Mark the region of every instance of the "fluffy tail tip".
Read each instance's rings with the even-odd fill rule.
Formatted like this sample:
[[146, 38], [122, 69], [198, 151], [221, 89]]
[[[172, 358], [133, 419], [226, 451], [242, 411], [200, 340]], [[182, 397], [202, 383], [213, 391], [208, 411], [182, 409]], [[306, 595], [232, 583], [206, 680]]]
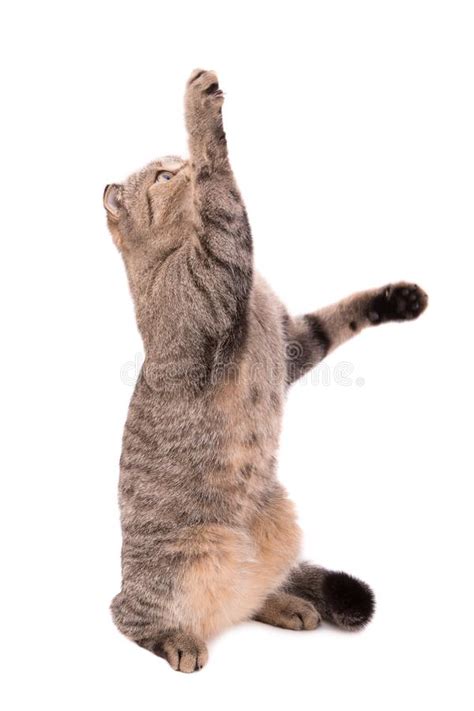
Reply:
[[371, 620], [375, 609], [375, 597], [370, 587], [365, 583], [354, 577], [343, 572], [328, 572], [323, 581], [323, 595], [331, 614], [332, 620], [337, 626], [347, 630], [354, 631], [362, 628]]

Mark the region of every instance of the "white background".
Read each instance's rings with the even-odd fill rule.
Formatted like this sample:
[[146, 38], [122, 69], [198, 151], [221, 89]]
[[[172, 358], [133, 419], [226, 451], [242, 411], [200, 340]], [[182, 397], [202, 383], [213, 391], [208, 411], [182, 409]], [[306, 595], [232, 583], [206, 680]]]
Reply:
[[[3, 421], [2, 490], [2, 636], [5, 709], [234, 709], [310, 707], [316, 709], [469, 709], [473, 702], [468, 675], [472, 661], [472, 272], [474, 140], [472, 3], [455, 1], [217, 2], [17, 2], [3, 5], [0, 43], [2, 58], [1, 169]], [[120, 636], [109, 618], [108, 603], [119, 587], [120, 535], [116, 491], [122, 428], [131, 391], [120, 371], [143, 354], [122, 264], [106, 229], [102, 188], [162, 154], [187, 152], [182, 115], [183, 87], [192, 68], [215, 68], [226, 93], [225, 122], [233, 166], [246, 201], [254, 233], [257, 265], [294, 313], [315, 309], [355, 291], [400, 279], [415, 280], [430, 293], [430, 308], [418, 322], [374, 328], [339, 349], [327, 361], [329, 383], [302, 382], [290, 393], [281, 447], [280, 476], [296, 502], [305, 534], [305, 555], [322, 564], [356, 574], [372, 583], [379, 603], [374, 621], [362, 634], [346, 634], [325, 626], [314, 632], [296, 633], [248, 622], [210, 643], [210, 663], [201, 673], [186, 677]], [[352, 365], [351, 385], [340, 384], [341, 362]]]

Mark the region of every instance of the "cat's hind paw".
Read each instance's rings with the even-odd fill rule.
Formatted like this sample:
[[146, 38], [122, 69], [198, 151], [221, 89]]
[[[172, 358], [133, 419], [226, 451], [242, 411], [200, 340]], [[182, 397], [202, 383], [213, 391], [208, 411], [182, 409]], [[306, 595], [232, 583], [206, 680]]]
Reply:
[[154, 640], [140, 640], [136, 643], [157, 655], [167, 660], [171, 667], [176, 671], [187, 673], [198, 671], [207, 663], [208, 657], [208, 652], [205, 643], [194, 635], [177, 630], [161, 634]]
[[270, 595], [265, 602], [262, 608], [254, 617], [255, 620], [283, 628], [294, 630], [313, 630], [317, 628], [321, 620], [321, 616], [313, 604], [299, 597], [281, 592]]

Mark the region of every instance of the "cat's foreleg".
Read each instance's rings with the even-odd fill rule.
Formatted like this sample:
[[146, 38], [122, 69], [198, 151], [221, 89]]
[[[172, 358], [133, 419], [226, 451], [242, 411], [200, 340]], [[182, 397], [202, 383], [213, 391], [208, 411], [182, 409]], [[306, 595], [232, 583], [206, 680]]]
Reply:
[[[251, 234], [244, 205], [235, 181], [229, 160], [222, 115], [223, 93], [219, 86], [216, 74], [211, 71], [195, 70], [188, 82], [185, 97], [185, 115], [190, 155], [190, 173], [193, 190], [193, 202], [197, 235], [204, 250], [211, 250], [211, 257], [216, 256], [227, 260], [226, 263], [237, 264], [248, 271], [251, 264], [252, 251]], [[236, 280], [242, 281], [243, 274], [236, 273]]]
[[357, 293], [337, 303], [315, 312], [289, 320], [286, 325], [287, 335], [287, 361], [288, 383], [293, 382], [302, 376], [321, 361], [331, 351], [369, 326], [374, 326], [391, 321], [404, 321], [416, 319], [426, 308], [429, 299], [422, 289], [414, 284], [401, 282], [376, 289]]
[[187, 85], [185, 97], [185, 117], [190, 155], [191, 165], [198, 183], [207, 179], [214, 173], [228, 173], [230, 169], [228, 158], [226, 137], [223, 126], [222, 109], [224, 95], [219, 86], [217, 75], [213, 72], [197, 69], [192, 73]]
[[185, 98], [185, 116], [189, 142], [193, 219], [196, 239], [190, 242], [187, 263], [189, 291], [193, 296], [193, 323], [199, 326], [200, 334], [205, 340], [206, 359], [213, 363], [229, 363], [235, 356], [238, 348], [245, 338], [247, 323], [247, 307], [253, 276], [252, 240], [246, 211], [230, 166], [222, 117], [223, 92], [219, 89], [216, 73], [197, 69], [188, 82]]

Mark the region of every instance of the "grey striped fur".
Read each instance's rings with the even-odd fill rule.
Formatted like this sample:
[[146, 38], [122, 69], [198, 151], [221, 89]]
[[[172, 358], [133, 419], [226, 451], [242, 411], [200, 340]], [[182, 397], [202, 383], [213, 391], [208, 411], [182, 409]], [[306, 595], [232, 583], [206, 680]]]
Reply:
[[153, 162], [122, 184], [107, 185], [104, 198], [109, 228], [124, 260], [146, 356], [130, 405], [124, 433], [120, 470], [120, 504], [123, 535], [121, 590], [111, 604], [116, 627], [141, 646], [166, 658], [174, 669], [187, 672], [202, 668], [207, 659], [206, 640], [232, 623], [252, 618], [292, 629], [314, 629], [322, 618], [350, 630], [363, 626], [373, 613], [373, 596], [367, 585], [346, 575], [299, 563], [300, 534], [292, 505], [274, 473], [283, 403], [287, 386], [317, 364], [332, 349], [370, 324], [416, 317], [426, 306], [426, 295], [416, 286], [403, 284], [360, 293], [324, 310], [293, 319], [253, 268], [251, 233], [244, 205], [230, 166], [222, 120], [223, 97], [215, 73], [197, 69], [187, 83], [184, 112], [189, 139], [189, 161], [171, 156]]

